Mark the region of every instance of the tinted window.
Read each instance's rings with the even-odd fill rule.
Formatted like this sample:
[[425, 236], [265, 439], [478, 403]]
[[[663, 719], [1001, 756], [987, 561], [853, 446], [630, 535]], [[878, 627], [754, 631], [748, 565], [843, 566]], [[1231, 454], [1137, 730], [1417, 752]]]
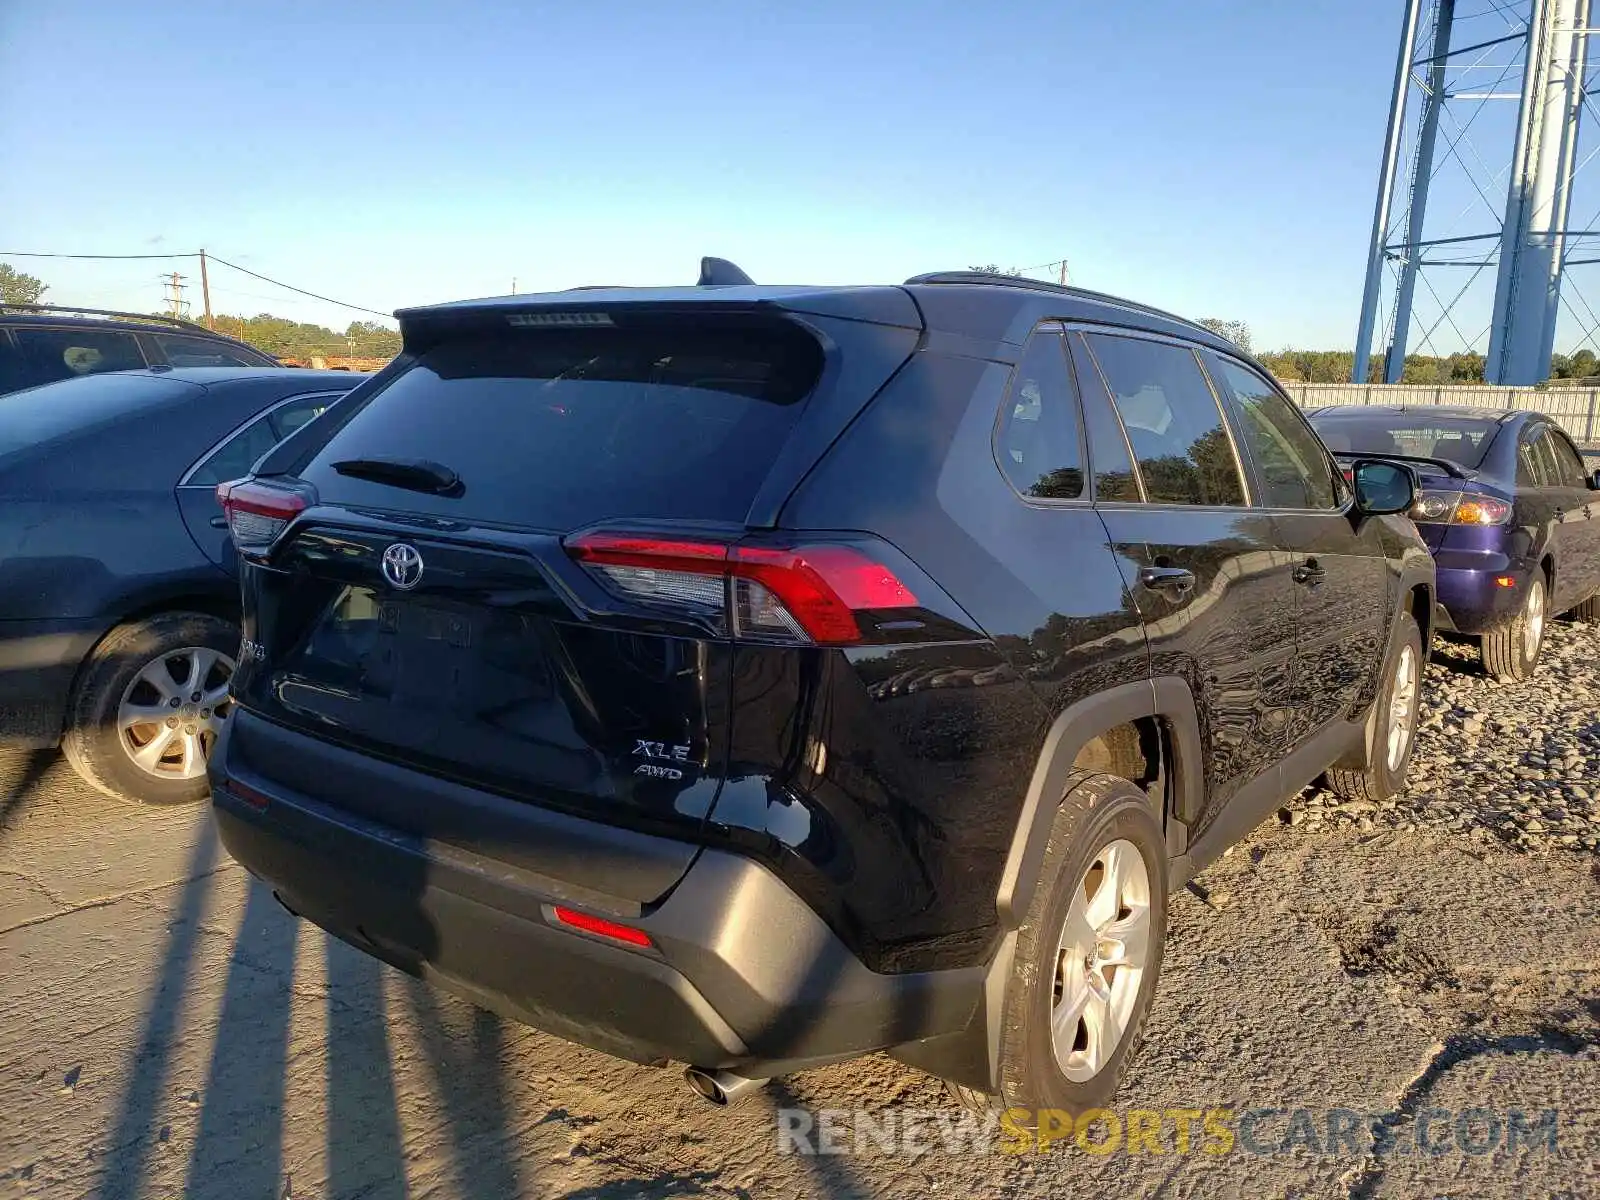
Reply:
[[1553, 436], [1548, 429], [1541, 427], [1533, 443], [1533, 449], [1537, 459], [1536, 477], [1542, 486], [1562, 486], [1563, 481], [1559, 459], [1555, 448]]
[[1534, 435], [1525, 434], [1519, 439], [1518, 450], [1517, 485], [1527, 487], [1543, 486], [1545, 482], [1543, 476], [1544, 467], [1539, 458]]
[[1207, 355], [1225, 395], [1231, 399], [1242, 439], [1254, 464], [1262, 489], [1261, 502], [1269, 507], [1303, 509], [1330, 509], [1336, 507], [1332, 469], [1324, 448], [1293, 406], [1257, 373], [1229, 359]]
[[28, 371], [22, 355], [13, 347], [5, 330], [0, 329], [0, 393], [12, 391], [29, 386], [33, 381]]
[[1013, 378], [996, 431], [996, 459], [1013, 485], [1022, 495], [1044, 499], [1075, 499], [1084, 495], [1084, 472], [1075, 405], [1059, 333], [1038, 333], [1031, 339]]
[[12, 332], [18, 347], [28, 364], [35, 383], [51, 382], [76, 376], [131, 369], [141, 369], [148, 365], [133, 334], [92, 328], [77, 329], [26, 328], [16, 327]]
[[[534, 329], [470, 336], [436, 345], [355, 412], [302, 472], [326, 500], [445, 514], [563, 531], [610, 517], [742, 520], [821, 370], [821, 347], [803, 330], [782, 323], [712, 324], [702, 321], [693, 325], [559, 331]], [[460, 498], [426, 495], [336, 473], [331, 466], [342, 459], [428, 458], [455, 470], [465, 485]]]
[[188, 476], [186, 483], [192, 486], [211, 486], [248, 475], [256, 462], [292, 431], [322, 412], [332, 400], [326, 396], [297, 398], [256, 419], [226, 442]]
[[1077, 334], [1067, 337], [1077, 379], [1089, 449], [1089, 457], [1095, 499], [1099, 501], [1119, 501], [1136, 502], [1142, 499], [1137, 478], [1122, 429], [1100, 375]]
[[1151, 502], [1208, 505], [1243, 505], [1244, 491], [1234, 455], [1215, 399], [1192, 351], [1180, 345], [1092, 333], [1086, 336], [1110, 390], [1144, 480], [1147, 497]]
[[152, 335], [171, 365], [175, 367], [238, 366], [260, 366], [263, 361], [224, 343], [200, 337], [156, 333]]
[[1468, 469], [1478, 469], [1499, 426], [1491, 419], [1467, 417], [1417, 416], [1395, 412], [1363, 413], [1336, 412], [1320, 414], [1312, 422], [1328, 448], [1337, 453], [1393, 454], [1442, 459]]
[[1549, 430], [1545, 439], [1551, 446], [1556, 462], [1556, 478], [1562, 486], [1576, 488], [1586, 488], [1584, 465], [1581, 457], [1566, 436], [1554, 430]]

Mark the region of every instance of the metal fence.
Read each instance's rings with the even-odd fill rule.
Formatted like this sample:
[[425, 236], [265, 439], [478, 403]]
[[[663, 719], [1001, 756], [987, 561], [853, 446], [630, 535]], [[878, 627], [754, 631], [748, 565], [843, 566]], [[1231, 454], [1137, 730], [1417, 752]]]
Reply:
[[1303, 408], [1370, 404], [1383, 405], [1455, 405], [1503, 411], [1513, 409], [1537, 411], [1549, 415], [1579, 443], [1600, 443], [1600, 389], [1558, 388], [1542, 389], [1481, 385], [1447, 386], [1392, 384], [1312, 384], [1281, 381], [1288, 394]]

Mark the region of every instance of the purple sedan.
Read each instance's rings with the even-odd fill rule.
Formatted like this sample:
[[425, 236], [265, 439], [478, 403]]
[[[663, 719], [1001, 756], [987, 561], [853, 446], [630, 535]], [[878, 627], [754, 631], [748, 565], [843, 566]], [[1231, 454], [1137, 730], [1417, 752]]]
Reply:
[[1568, 434], [1541, 413], [1440, 406], [1323, 408], [1307, 415], [1336, 458], [1389, 457], [1407, 461], [1418, 473], [1422, 489], [1410, 514], [1433, 554], [1438, 572], [1438, 628], [1478, 639], [1485, 668], [1501, 681], [1527, 679], [1536, 667], [1548, 615], [1570, 611], [1581, 620], [1600, 621], [1600, 471], [1589, 469]]

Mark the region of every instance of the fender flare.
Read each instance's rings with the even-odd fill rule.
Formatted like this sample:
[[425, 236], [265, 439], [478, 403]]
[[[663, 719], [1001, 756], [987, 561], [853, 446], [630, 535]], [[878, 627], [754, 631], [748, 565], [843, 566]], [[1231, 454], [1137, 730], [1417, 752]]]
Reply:
[[1194, 824], [1205, 803], [1205, 765], [1196, 704], [1188, 681], [1178, 676], [1159, 676], [1116, 686], [1071, 704], [1055, 718], [1046, 737], [1025, 797], [999, 886], [996, 905], [1003, 929], [1014, 930], [1020, 925], [1037, 887], [1049, 832], [1077, 755], [1096, 735], [1140, 718], [1157, 718], [1167, 726], [1172, 761], [1168, 764], [1171, 803], [1161, 815], [1166, 823]]

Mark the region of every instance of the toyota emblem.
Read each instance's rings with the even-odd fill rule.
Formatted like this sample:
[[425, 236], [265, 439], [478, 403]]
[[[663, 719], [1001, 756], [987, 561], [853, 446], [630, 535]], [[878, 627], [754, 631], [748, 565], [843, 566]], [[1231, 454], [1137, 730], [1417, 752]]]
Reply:
[[396, 543], [387, 547], [383, 553], [381, 563], [381, 571], [388, 583], [398, 590], [410, 590], [416, 587], [422, 578], [424, 567], [422, 557], [416, 548], [406, 543]]

